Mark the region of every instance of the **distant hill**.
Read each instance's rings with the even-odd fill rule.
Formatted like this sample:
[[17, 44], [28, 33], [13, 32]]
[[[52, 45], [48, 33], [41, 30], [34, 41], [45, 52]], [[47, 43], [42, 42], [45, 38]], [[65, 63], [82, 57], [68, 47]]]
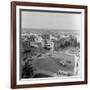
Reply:
[[39, 29], [27, 28], [23, 28], [22, 31], [22, 33], [26, 32], [27, 33], [31, 33], [29, 32], [35, 33], [39, 33], [37, 34], [45, 32], [46, 33], [58, 33], [56, 34], [63, 33], [70, 33], [79, 34], [79, 31], [81, 30], [65, 30], [53, 29]]

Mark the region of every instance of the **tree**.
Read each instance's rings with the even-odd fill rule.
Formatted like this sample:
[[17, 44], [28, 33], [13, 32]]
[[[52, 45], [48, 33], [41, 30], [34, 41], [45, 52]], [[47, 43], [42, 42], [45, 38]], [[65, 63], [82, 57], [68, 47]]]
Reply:
[[30, 35], [29, 40], [30, 42], [34, 42], [36, 37], [35, 35]]
[[47, 33], [46, 33], [42, 35], [42, 38], [45, 39], [50, 39], [50, 35]]
[[34, 72], [34, 70], [31, 64], [29, 64], [28, 60], [23, 67], [22, 70], [22, 78], [31, 78], [33, 76]]

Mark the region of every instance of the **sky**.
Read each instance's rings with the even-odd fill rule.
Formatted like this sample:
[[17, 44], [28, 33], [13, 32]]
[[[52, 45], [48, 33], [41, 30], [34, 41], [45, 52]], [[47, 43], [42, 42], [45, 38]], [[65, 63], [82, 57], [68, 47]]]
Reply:
[[52, 13], [42, 12], [28, 11], [22, 11], [21, 16], [22, 16], [21, 21], [22, 21], [21, 24], [22, 22], [21, 26], [22, 28], [27, 29], [33, 28], [34, 29], [42, 29], [43, 30], [48, 29], [52, 30], [52, 29], [67, 30], [80, 30], [81, 28], [81, 14], [77, 14], [65, 13]]

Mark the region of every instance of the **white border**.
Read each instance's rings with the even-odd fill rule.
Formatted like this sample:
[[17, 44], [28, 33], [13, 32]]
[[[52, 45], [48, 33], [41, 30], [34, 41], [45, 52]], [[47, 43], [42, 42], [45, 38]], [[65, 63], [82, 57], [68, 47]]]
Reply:
[[[42, 83], [46, 83], [61, 82], [69, 82], [80, 81], [84, 81], [84, 36], [85, 38], [84, 33], [84, 10], [82, 9], [76, 9], [62, 8], [54, 8], [48, 7], [50, 8], [44, 7], [38, 7], [34, 6], [36, 7], [32, 6], [16, 6], [16, 44], [17, 42], [16, 49], [16, 83], [17, 85], [28, 84], [33, 84]], [[19, 30], [20, 32], [19, 28], [20, 30], [19, 25], [19, 19], [20, 21], [19, 17], [20, 19], [19, 14], [19, 9], [28, 9], [43, 10], [50, 10], [54, 11], [52, 10], [57, 11], [71, 11], [82, 12], [82, 31], [81, 29], [80, 34], [81, 32], [80, 37], [81, 42], [80, 46], [81, 44], [80, 49], [81, 52], [80, 57], [81, 59], [80, 60], [81, 65], [80, 68], [81, 73], [80, 71], [80, 76], [76, 77], [77, 76], [69, 77], [65, 77], [60, 79], [56, 78], [51, 79], [53, 78], [43, 79], [33, 79], [23, 80], [19, 80], [19, 49], [20, 51], [19, 46], [19, 34], [20, 36], [19, 32], [20, 34]]]

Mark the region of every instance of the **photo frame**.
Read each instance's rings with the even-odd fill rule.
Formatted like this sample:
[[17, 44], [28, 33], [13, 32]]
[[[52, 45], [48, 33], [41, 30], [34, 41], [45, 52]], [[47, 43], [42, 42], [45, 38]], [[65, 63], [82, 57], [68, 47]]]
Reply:
[[39, 87], [58, 86], [75, 85], [86, 84], [88, 83], [87, 60], [87, 6], [81, 5], [74, 5], [45, 3], [22, 2], [16, 1], [12, 1], [11, 4], [11, 88], [26, 88]]

